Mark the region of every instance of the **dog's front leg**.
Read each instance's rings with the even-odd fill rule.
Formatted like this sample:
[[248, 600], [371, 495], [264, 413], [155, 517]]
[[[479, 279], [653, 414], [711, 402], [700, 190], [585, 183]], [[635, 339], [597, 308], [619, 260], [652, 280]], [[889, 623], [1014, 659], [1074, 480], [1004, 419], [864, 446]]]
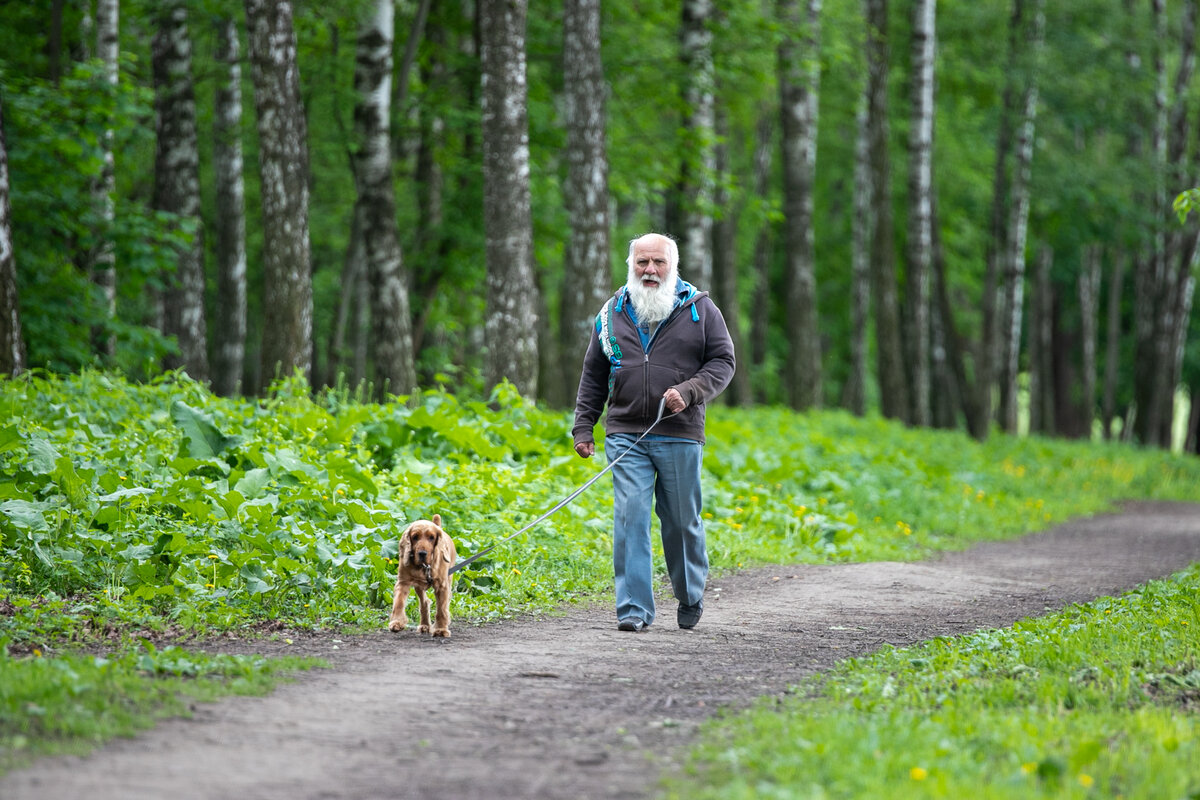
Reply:
[[449, 625], [450, 621], [450, 607], [451, 585], [449, 580], [437, 582], [434, 589], [437, 607], [436, 612], [436, 625], [433, 631], [433, 637], [450, 637]]
[[393, 605], [388, 625], [389, 630], [394, 632], [404, 630], [407, 624], [406, 611], [406, 604], [411, 585], [407, 583], [403, 583], [398, 581], [395, 586], [394, 591]]
[[418, 633], [429, 633], [431, 629], [430, 610], [430, 601], [424, 588], [418, 585], [416, 591], [419, 602], [421, 623], [418, 629]]

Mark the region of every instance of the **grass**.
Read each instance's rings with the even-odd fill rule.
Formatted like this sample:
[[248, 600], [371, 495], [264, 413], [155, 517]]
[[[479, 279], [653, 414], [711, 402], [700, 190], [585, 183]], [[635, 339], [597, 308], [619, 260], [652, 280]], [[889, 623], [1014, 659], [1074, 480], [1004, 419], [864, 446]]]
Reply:
[[0, 658], [0, 773], [41, 755], [82, 752], [114, 736], [128, 736], [152, 726], [158, 718], [188, 715], [191, 703], [229, 695], [263, 695], [293, 672], [320, 664], [317, 660], [288, 657], [268, 659], [264, 657], [197, 653], [171, 646], [160, 650], [145, 641], [107, 656], [67, 653], [48, 659], [36, 648], [27, 658]]
[[[67, 376], [27, 375], [0, 386], [0, 670], [37, 661], [71, 664], [81, 651], [108, 653], [106, 669], [146, 683], [149, 698], [164, 676], [136, 668], [142, 632], [156, 641], [234, 632], [252, 636], [265, 620], [295, 628], [348, 631], [381, 626], [388, 615], [398, 536], [409, 520], [440, 513], [463, 558], [488, 546], [540, 515], [591, 477], [603, 461], [578, 459], [569, 446], [569, 414], [538, 408], [503, 385], [484, 403], [432, 392], [391, 404], [366, 403], [344, 389], [313, 395], [301, 380], [280, 381], [264, 399], [221, 399], [179, 373], [139, 386], [102, 372]], [[1019, 535], [1071, 517], [1111, 508], [1113, 498], [1200, 500], [1200, 459], [1119, 445], [994, 436], [981, 445], [960, 433], [909, 429], [895, 422], [831, 411], [799, 415], [780, 408], [710, 408], [704, 479], [709, 556], [716, 571], [763, 563], [911, 559], [985, 540]], [[456, 618], [468, 624], [549, 608], [611, 592], [611, 484], [603, 480], [553, 517], [476, 562], [456, 576]], [[77, 735], [18, 726], [0, 719], [0, 745]], [[79, 698], [62, 685], [33, 703], [55, 719]], [[255, 662], [250, 669], [270, 672], [269, 662]]]
[[663, 790], [668, 798], [1087, 798], [1200, 798], [1200, 564], [1168, 580], [1152, 582], [1119, 598], [1104, 598], [1005, 629], [935, 640], [914, 648], [886, 648], [873, 656], [843, 662], [832, 674], [812, 680], [783, 701], [765, 701], [754, 710], [709, 723], [684, 775]]

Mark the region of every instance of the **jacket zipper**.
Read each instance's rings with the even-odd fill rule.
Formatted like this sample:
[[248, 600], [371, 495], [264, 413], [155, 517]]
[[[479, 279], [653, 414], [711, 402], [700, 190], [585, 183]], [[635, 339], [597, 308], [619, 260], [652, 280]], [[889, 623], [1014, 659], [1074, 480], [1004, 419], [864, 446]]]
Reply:
[[673, 310], [672, 314], [658, 326], [650, 337], [643, 352], [643, 388], [644, 418], [648, 420], [654, 418], [649, 409], [654, 408], [649, 395], [649, 355], [660, 332], [667, 326], [672, 323], [683, 314], [684, 309], [693, 304], [695, 300]]

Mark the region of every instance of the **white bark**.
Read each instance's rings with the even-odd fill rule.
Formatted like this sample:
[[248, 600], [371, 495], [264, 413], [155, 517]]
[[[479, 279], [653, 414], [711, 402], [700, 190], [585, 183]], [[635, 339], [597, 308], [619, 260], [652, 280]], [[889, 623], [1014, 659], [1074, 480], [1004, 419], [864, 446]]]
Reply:
[[613, 282], [609, 230], [608, 163], [606, 145], [606, 101], [608, 90], [604, 77], [600, 50], [601, 0], [566, 0], [564, 11], [563, 71], [567, 174], [564, 200], [570, 216], [571, 230], [565, 252], [560, 327], [564, 359], [569, 365], [580, 362], [586, 349], [595, 315], [611, 291]]
[[398, 395], [410, 395], [416, 388], [409, 299], [396, 218], [390, 143], [390, 111], [394, 29], [393, 0], [375, 0], [370, 18], [364, 21], [358, 32], [355, 84], [359, 97], [355, 113], [355, 127], [360, 146], [356, 160], [359, 200], [364, 212], [363, 233], [371, 292], [371, 325], [377, 390]]
[[1032, 40], [1029, 45], [1023, 97], [1022, 115], [1015, 155], [1010, 201], [1007, 248], [1004, 255], [1005, 271], [1004, 309], [1005, 325], [1000, 345], [1003, 358], [1001, 365], [1000, 422], [1006, 432], [1015, 433], [1017, 429], [1017, 383], [1021, 338], [1029, 208], [1031, 168], [1035, 139], [1035, 128], [1039, 91], [1038, 85], [1041, 52], [1044, 41], [1044, 0], [1035, 0], [1032, 9]]
[[785, 22], [785, 36], [778, 53], [781, 100], [784, 185], [784, 208], [787, 248], [788, 301], [787, 328], [789, 351], [787, 378], [790, 401], [793, 408], [800, 410], [822, 406], [822, 367], [818, 321], [814, 239], [814, 202], [820, 68], [820, 0], [807, 0], [802, 13], [798, 0], [780, 0], [780, 16]]
[[180, 221], [194, 226], [194, 237], [177, 248], [174, 275], [167, 278], [163, 301], [163, 333], [178, 340], [179, 354], [165, 360], [168, 368], [183, 367], [194, 380], [207, 381], [209, 377], [204, 299], [205, 284], [202, 231], [200, 212], [199, 165], [194, 92], [191, 74], [191, 43], [187, 25], [187, 7], [183, 0], [172, 0], [160, 8], [153, 43], [152, 61], [156, 96], [156, 143], [154, 208], [175, 214]]
[[24, 343], [20, 320], [16, 271], [11, 225], [10, 191], [7, 154], [3, 130], [3, 113], [0, 107], [0, 376], [17, 376], [26, 369]]
[[538, 380], [538, 303], [533, 263], [525, 48], [526, 0], [481, 0], [480, 10], [482, 71], [482, 118], [487, 286], [485, 382], [489, 388], [507, 378], [523, 396], [534, 397]]
[[851, 363], [847, 389], [844, 399], [847, 409], [860, 416], [866, 414], [866, 390], [868, 378], [868, 345], [867, 336], [871, 294], [870, 249], [872, 237], [872, 185], [869, 155], [869, 135], [867, 123], [867, 100], [865, 88], [856, 113], [856, 128], [851, 255]]
[[247, 263], [245, 237], [244, 165], [241, 144], [242, 109], [240, 57], [237, 24], [231, 16], [217, 21], [218, 44], [217, 61], [224, 69], [223, 79], [218, 84], [215, 97], [213, 157], [216, 189], [216, 205], [215, 226], [218, 298], [214, 336], [214, 391], [228, 397], [239, 392], [244, 369], [247, 322]]
[[929, 326], [930, 305], [929, 278], [932, 254], [932, 154], [934, 119], [935, 35], [935, 0], [915, 0], [914, 9], [912, 60], [912, 103], [909, 148], [909, 223], [907, 276], [908, 286], [909, 329], [907, 338], [912, 389], [912, 423], [927, 427], [931, 422]]
[[[100, 221], [99, 240], [93, 248], [90, 267], [92, 279], [101, 291], [106, 317], [111, 320], [116, 316], [116, 280], [114, 244], [111, 237], [111, 228], [114, 220], [115, 164], [113, 149], [114, 132], [109, 126], [102, 134], [102, 166], [100, 178], [93, 186], [93, 201], [99, 213]], [[95, 21], [97, 40], [97, 56], [104, 63], [106, 80], [115, 91], [119, 78], [119, 0], [98, 0]], [[115, 338], [109, 334], [96, 338], [101, 355], [112, 358], [116, 348]], [[91, 23], [91, 16], [85, 13], [85, 43], [88, 37], [86, 31]]]
[[712, 50], [712, 34], [709, 27], [713, 13], [712, 0], [682, 0], [681, 53], [685, 68], [685, 83], [683, 91], [685, 106], [685, 152], [681, 184], [681, 198], [683, 205], [683, 240], [681, 244], [681, 274], [702, 290], [710, 288], [712, 281], [712, 259], [713, 205], [715, 186], [715, 107], [714, 92], [715, 78]]
[[262, 258], [265, 286], [262, 355], [262, 375], [267, 379], [290, 376], [295, 369], [310, 379], [312, 363], [312, 296], [308, 209], [308, 159], [305, 117], [303, 113], [291, 3], [286, 0], [245, 0], [260, 149], [259, 163], [264, 237]]

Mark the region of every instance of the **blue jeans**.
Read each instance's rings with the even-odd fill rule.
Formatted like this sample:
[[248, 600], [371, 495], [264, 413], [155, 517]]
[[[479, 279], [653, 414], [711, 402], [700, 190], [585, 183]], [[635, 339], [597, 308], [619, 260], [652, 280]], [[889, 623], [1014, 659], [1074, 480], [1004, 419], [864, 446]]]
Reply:
[[[701, 514], [702, 499], [700, 478], [703, 446], [699, 442], [680, 438], [650, 435], [637, 445], [612, 468], [614, 495], [614, 540], [613, 555], [617, 619], [638, 618], [649, 624], [655, 620], [651, 534], [651, 503], [660, 521], [664, 555], [675, 598], [682, 604], [694, 605], [702, 599], [708, 571], [708, 560]], [[637, 437], [631, 434], [612, 434], [605, 437], [605, 451], [610, 463], [627, 450]]]

